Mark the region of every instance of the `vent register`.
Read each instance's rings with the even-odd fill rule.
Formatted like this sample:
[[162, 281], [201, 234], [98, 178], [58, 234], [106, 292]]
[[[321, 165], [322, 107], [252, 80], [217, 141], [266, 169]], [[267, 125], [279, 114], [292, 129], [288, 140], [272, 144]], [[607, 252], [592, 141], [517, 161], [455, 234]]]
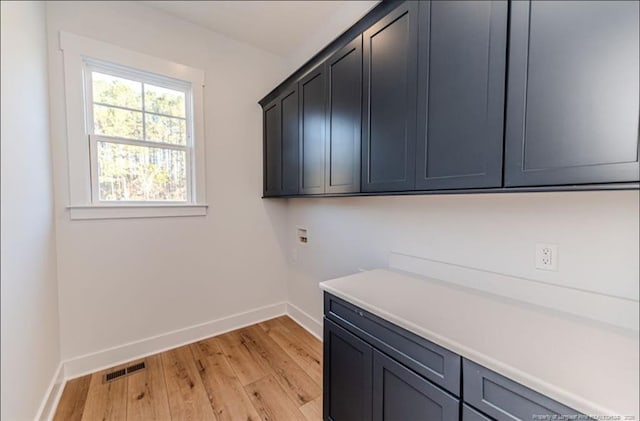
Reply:
[[103, 377], [103, 383], [108, 383], [124, 377], [146, 368], [146, 361], [143, 361], [136, 363], [127, 367], [121, 368], [111, 371], [107, 372]]

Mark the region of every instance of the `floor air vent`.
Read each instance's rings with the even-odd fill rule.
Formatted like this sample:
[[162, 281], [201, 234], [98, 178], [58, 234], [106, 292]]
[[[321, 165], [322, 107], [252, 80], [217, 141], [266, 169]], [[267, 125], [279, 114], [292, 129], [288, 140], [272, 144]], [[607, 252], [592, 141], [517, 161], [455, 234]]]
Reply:
[[104, 383], [109, 382], [126, 375], [126, 370], [124, 369], [118, 369], [118, 370], [108, 373], [104, 375]]
[[143, 361], [141, 362], [130, 366], [126, 368], [127, 374], [129, 374], [141, 370], [145, 368], [145, 362]]
[[130, 374], [137, 372], [146, 368], [146, 362], [142, 361], [129, 366], [124, 368], [120, 368], [109, 372], [103, 375], [103, 383], [108, 383], [113, 381], [124, 377]]

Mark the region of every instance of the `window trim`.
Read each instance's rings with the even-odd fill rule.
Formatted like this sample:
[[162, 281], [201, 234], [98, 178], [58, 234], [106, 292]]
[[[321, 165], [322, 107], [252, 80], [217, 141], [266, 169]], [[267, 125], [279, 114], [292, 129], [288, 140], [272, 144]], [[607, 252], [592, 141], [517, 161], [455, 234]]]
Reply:
[[[60, 48], [63, 54], [66, 104], [67, 145], [69, 186], [67, 207], [71, 219], [95, 219], [206, 215], [207, 209], [205, 181], [204, 100], [204, 71], [133, 51], [114, 45], [60, 31]], [[174, 79], [178, 88], [184, 91], [185, 83], [190, 83], [192, 100], [187, 102], [187, 116], [191, 115], [193, 132], [187, 134], [191, 143], [191, 155], [187, 161], [191, 177], [187, 202], [157, 202], [139, 201], [131, 202], [97, 201], [97, 180], [92, 172], [91, 158], [96, 149], [89, 146], [100, 138], [110, 138], [102, 135], [91, 135], [92, 139], [88, 137], [89, 117], [85, 101], [87, 82], [85, 76], [86, 66], [93, 62], [112, 68], [111, 74], [125, 67], [129, 76], [139, 70], [145, 82], [153, 83], [153, 75], [158, 75], [161, 86], [167, 86], [167, 80]], [[162, 147], [171, 148], [170, 144], [161, 143]], [[130, 139], [118, 139], [119, 143]]]
[[204, 204], [200, 205], [178, 204], [149, 204], [149, 202], [144, 202], [144, 204], [137, 204], [133, 205], [129, 204], [89, 206], [72, 206], [68, 207], [71, 220], [121, 219], [134, 218], [150, 218], [167, 217], [190, 216], [207, 216], [208, 205]]

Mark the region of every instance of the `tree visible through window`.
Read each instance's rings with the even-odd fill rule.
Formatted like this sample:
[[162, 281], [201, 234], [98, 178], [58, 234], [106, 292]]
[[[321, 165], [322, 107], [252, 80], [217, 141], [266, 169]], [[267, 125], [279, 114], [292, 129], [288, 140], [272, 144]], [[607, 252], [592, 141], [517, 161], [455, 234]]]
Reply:
[[94, 192], [94, 199], [100, 201], [145, 201], [188, 202], [191, 195], [191, 164], [190, 89], [188, 84], [135, 71], [91, 63], [86, 66], [88, 122], [92, 158], [91, 162]]

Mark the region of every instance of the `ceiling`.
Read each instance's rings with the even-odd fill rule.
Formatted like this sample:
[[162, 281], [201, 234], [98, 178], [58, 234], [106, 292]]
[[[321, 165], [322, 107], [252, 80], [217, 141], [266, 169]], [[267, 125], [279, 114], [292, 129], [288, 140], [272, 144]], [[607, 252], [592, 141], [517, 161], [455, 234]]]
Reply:
[[322, 29], [322, 24], [349, 1], [319, 1], [307, 0], [305, 1], [147, 1], [145, 4], [165, 11], [178, 17], [238, 40], [245, 42], [283, 57], [288, 57], [298, 49], [310, 36]]

